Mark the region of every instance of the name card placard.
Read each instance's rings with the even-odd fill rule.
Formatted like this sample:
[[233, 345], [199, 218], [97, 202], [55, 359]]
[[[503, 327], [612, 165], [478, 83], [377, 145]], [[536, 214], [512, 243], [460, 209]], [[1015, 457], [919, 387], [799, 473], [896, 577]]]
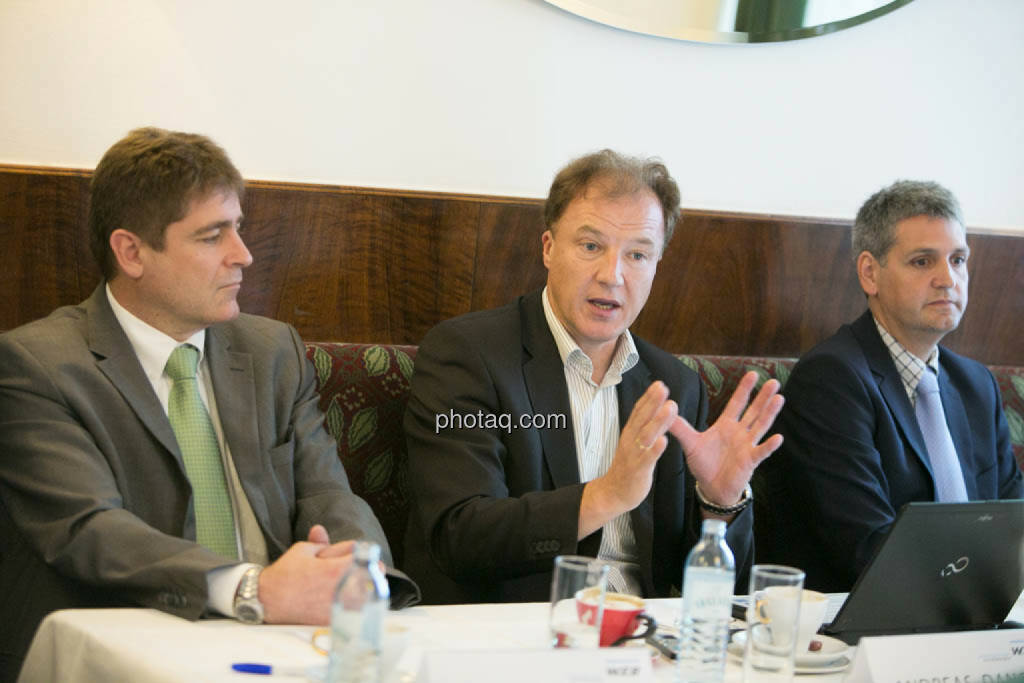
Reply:
[[1007, 629], [931, 634], [921, 634], [862, 638], [858, 644], [856, 655], [844, 683], [1024, 683], [1024, 629]]
[[423, 669], [427, 683], [478, 683], [483, 680], [492, 683], [521, 683], [526, 680], [532, 683], [653, 683], [650, 649], [646, 648], [621, 647], [617, 648], [582, 649], [439, 651], [425, 653]]

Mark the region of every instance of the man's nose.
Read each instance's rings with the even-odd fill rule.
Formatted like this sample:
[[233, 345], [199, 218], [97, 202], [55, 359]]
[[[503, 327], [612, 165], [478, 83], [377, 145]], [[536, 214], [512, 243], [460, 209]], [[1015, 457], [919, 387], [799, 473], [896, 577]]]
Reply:
[[606, 255], [602, 258], [598, 275], [600, 282], [608, 284], [619, 285], [623, 283], [622, 270], [623, 272], [623, 261], [621, 257], [618, 253], [609, 250]]
[[953, 287], [956, 281], [957, 277], [956, 267], [948, 261], [942, 261], [937, 266], [933, 275], [933, 287], [941, 289], [947, 289]]
[[233, 229], [229, 238], [232, 240], [231, 249], [229, 255], [230, 263], [244, 268], [252, 264], [253, 258], [239, 232]]

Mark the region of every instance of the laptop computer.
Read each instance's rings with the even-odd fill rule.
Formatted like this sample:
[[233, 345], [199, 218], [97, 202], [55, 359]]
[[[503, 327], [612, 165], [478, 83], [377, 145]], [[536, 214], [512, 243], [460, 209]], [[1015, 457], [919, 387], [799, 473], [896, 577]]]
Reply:
[[1002, 623], [1024, 589], [1024, 499], [959, 503], [909, 503], [902, 508], [888, 535], [856, 583], [832, 622], [821, 631], [854, 645], [863, 636], [992, 628]]

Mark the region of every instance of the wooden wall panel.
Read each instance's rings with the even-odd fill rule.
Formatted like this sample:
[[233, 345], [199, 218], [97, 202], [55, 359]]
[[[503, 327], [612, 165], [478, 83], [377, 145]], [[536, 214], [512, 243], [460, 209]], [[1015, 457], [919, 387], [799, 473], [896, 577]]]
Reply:
[[23, 169], [6, 173], [0, 166], [0, 233], [3, 247], [0, 251], [0, 281], [3, 285], [0, 297], [0, 328], [5, 329], [45, 315], [58, 306], [79, 301], [90, 293], [100, 278], [90, 255], [85, 227], [89, 177], [86, 172]]
[[687, 212], [683, 217], [661, 263], [649, 301], [634, 327], [638, 333], [678, 352], [741, 355], [758, 348], [765, 355], [797, 355], [864, 310], [863, 298], [854, 276], [847, 227], [825, 222], [740, 215]]
[[[417, 344], [432, 325], [460, 313], [499, 306], [544, 283], [547, 274], [541, 260], [542, 204], [540, 200], [251, 181], [244, 202], [246, 240], [255, 262], [246, 272], [240, 299], [243, 310], [291, 322], [306, 339]], [[729, 213], [687, 211], [659, 267], [649, 302], [632, 329], [639, 335], [673, 352], [797, 356], [864, 311], [865, 304], [854, 274], [848, 222]], [[0, 253], [0, 330], [43, 316], [59, 305], [80, 302], [100, 279], [88, 251], [85, 222], [88, 199], [88, 171], [0, 166], [0, 234], [5, 248]], [[970, 303], [960, 329], [945, 339], [950, 348], [990, 364], [1024, 365], [1024, 237], [970, 234]]]
[[484, 203], [481, 208], [474, 268], [475, 273], [472, 309], [479, 310], [500, 306], [512, 301], [521, 294], [543, 286], [546, 280], [546, 271], [542, 259], [541, 237], [545, 229], [541, 201], [518, 203]]

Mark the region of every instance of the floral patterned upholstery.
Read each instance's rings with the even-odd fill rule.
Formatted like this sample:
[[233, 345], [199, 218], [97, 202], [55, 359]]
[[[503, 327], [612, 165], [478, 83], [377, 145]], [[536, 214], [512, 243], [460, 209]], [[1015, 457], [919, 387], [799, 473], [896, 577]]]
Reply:
[[[325, 414], [325, 425], [338, 442], [338, 454], [347, 472], [352, 488], [370, 504], [380, 520], [389, 540], [396, 564], [400, 567], [403, 557], [403, 542], [409, 508], [409, 489], [406, 446], [402, 426], [416, 351], [416, 346], [362, 344], [330, 342], [306, 342], [307, 355], [315, 367], [321, 407]], [[699, 374], [709, 393], [709, 422], [720, 414], [740, 378], [750, 369], [761, 375], [761, 382], [773, 377], [784, 384], [796, 359], [705, 355], [681, 355], [680, 360]], [[1024, 367], [994, 367], [993, 371], [998, 380], [1018, 464], [1024, 464]]]
[[768, 379], [775, 378], [784, 386], [796, 359], [785, 358], [704, 355], [680, 355], [679, 358], [699, 375], [708, 391], [709, 401], [708, 423], [710, 424], [721, 413], [741, 378], [749, 371], [755, 371], [760, 376], [757, 389]]
[[409, 507], [409, 492], [406, 443], [402, 429], [402, 421], [408, 397], [416, 346], [316, 342], [306, 342], [307, 354], [315, 367], [321, 407], [325, 414], [325, 426], [337, 441], [338, 454], [344, 466], [353, 490], [367, 501], [379, 519], [387, 536], [396, 565], [401, 567], [403, 543]]
[[990, 366], [999, 386], [1005, 415], [1008, 423], [1015, 456], [1020, 467], [1024, 471], [1024, 367], [1018, 366]]

